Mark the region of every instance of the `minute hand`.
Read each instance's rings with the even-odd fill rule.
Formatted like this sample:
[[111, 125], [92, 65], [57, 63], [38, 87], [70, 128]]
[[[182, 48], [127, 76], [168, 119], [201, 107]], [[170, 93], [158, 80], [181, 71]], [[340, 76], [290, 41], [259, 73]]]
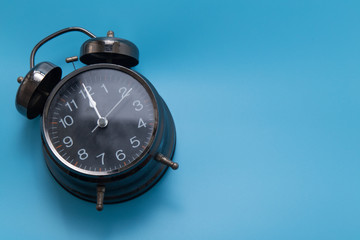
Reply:
[[106, 119], [116, 107], [121, 103], [124, 98], [125, 100], [125, 97], [129, 96], [132, 89], [131, 87], [127, 92], [122, 95], [122, 97], [114, 106], [105, 116]]

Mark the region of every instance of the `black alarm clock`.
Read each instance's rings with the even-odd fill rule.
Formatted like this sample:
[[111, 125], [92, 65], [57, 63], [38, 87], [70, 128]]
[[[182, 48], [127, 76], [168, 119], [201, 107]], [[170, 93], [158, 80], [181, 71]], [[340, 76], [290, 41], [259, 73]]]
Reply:
[[[83, 28], [75, 27], [69, 27], [50, 35], [39, 42], [32, 51], [30, 59], [30, 70], [24, 78], [18, 77], [20, 84], [16, 98], [16, 107], [19, 112], [30, 119], [42, 116], [41, 136], [44, 155], [49, 170], [58, 183], [65, 189], [74, 195], [85, 200], [97, 203], [96, 208], [102, 211], [104, 203], [117, 203], [135, 198], [148, 190], [157, 183], [169, 167], [177, 170], [178, 164], [172, 161], [175, 149], [176, 135], [174, 122], [171, 114], [166, 104], [154, 87], [145, 77], [130, 68], [138, 65], [139, 53], [138, 49], [132, 42], [119, 38], [115, 38], [113, 32], [109, 31], [106, 37], [98, 37]], [[80, 61], [88, 65], [72, 72], [61, 79], [62, 69], [49, 62], [42, 62], [34, 66], [35, 54], [42, 45], [53, 38], [71, 31], [78, 31], [84, 33], [91, 38], [81, 45], [80, 56]], [[72, 57], [65, 60], [73, 63], [79, 57]]]

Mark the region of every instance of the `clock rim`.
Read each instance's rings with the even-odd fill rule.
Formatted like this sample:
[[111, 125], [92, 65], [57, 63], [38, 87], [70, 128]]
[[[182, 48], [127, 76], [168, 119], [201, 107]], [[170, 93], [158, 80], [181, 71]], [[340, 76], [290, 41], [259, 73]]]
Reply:
[[[143, 162], [149, 159], [148, 153], [151, 151], [158, 133], [159, 117], [159, 110], [156, 95], [151, 86], [152, 86], [143, 76], [132, 70], [123, 66], [106, 63], [102, 63], [98, 64], [94, 64], [82, 67], [66, 75], [53, 89], [47, 99], [42, 113], [41, 128], [41, 132], [43, 140], [43, 147], [47, 150], [46, 153], [55, 163], [59, 167], [64, 171], [70, 171], [69, 175], [77, 176], [78, 175], [86, 177], [113, 177], [124, 174], [136, 168], [140, 168], [144, 166]], [[153, 103], [154, 113], [154, 123], [153, 132], [148, 144], [140, 156], [138, 157], [132, 162], [126, 166], [115, 170], [107, 171], [91, 171], [80, 168], [73, 165], [67, 161], [57, 152], [50, 139], [48, 131], [45, 128], [45, 121], [48, 117], [48, 111], [51, 103], [54, 97], [65, 83], [67, 82], [77, 75], [90, 70], [99, 69], [105, 69], [104, 68], [118, 70], [131, 76], [141, 84], [145, 89]]]

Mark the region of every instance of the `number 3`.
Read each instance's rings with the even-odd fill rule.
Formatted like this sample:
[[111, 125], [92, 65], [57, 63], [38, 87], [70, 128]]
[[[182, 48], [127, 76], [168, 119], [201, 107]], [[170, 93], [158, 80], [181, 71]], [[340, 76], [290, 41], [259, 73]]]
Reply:
[[135, 110], [138, 111], [142, 110], [143, 108], [143, 106], [139, 100], [136, 100], [133, 102], [133, 106], [135, 106]]

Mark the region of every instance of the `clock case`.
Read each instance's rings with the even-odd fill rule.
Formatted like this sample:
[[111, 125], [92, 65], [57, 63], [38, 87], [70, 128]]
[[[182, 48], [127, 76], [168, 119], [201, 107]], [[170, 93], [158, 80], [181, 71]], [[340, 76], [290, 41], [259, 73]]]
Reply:
[[[65, 189], [74, 195], [82, 199], [93, 202], [97, 202], [97, 209], [102, 211], [103, 203], [114, 203], [126, 201], [136, 197], [147, 191], [159, 181], [169, 167], [177, 170], [178, 164], [171, 161], [174, 154], [176, 142], [176, 134], [174, 122], [168, 107], [151, 83], [144, 76], [129, 68], [138, 64], [139, 52], [137, 47], [129, 41], [115, 37], [112, 31], [108, 32], [107, 37], [97, 37], [85, 29], [77, 27], [70, 27], [54, 33], [45, 38], [34, 47], [30, 59], [30, 70], [24, 78], [17, 78], [20, 85], [16, 98], [16, 107], [20, 113], [31, 119], [43, 114], [41, 133], [44, 156], [49, 170], [58, 183]], [[77, 74], [85, 70], [107, 68], [120, 70], [132, 76], [150, 89], [153, 95], [154, 106], [157, 110], [157, 120], [154, 126], [153, 138], [148, 147], [144, 152], [140, 159], [136, 159], [129, 167], [117, 172], [112, 172], [101, 176], [87, 173], [81, 170], [70, 168], [59, 159], [46, 133], [44, 121], [52, 99], [63, 84]], [[42, 62], [34, 66], [35, 53], [44, 43], [59, 35], [71, 31], [79, 31], [92, 37], [81, 46], [80, 55], [80, 61], [89, 65], [78, 69], [61, 79], [61, 69], [50, 62]], [[77, 57], [67, 58], [67, 62], [77, 61]]]
[[[42, 135], [43, 151], [48, 168], [56, 180], [67, 190], [78, 197], [93, 202], [97, 202], [97, 186], [104, 186], [105, 190], [104, 203], [113, 203], [125, 201], [133, 198], [143, 193], [155, 185], [169, 167], [154, 159], [159, 153], [172, 160], [175, 148], [175, 127], [173, 119], [166, 104], [153, 86], [146, 78], [132, 70], [118, 65], [110, 64], [93, 64], [79, 69], [69, 74], [61, 81], [50, 95], [45, 105], [42, 122]], [[138, 80], [141, 78], [143, 83], [147, 85], [154, 97], [153, 105], [157, 107], [157, 118], [155, 119], [153, 140], [149, 144], [148, 149], [145, 149], [143, 157], [137, 160], [126, 169], [119, 172], [109, 173], [103, 176], [87, 174], [88, 171], [80, 169], [75, 170], [65, 165], [56, 154], [56, 150], [52, 147], [49, 137], [46, 133], [45, 124], [46, 118], [50, 104], [52, 99], [63, 84], [74, 76], [81, 72], [93, 69], [102, 69], [104, 68], [116, 69], [126, 73]]]

